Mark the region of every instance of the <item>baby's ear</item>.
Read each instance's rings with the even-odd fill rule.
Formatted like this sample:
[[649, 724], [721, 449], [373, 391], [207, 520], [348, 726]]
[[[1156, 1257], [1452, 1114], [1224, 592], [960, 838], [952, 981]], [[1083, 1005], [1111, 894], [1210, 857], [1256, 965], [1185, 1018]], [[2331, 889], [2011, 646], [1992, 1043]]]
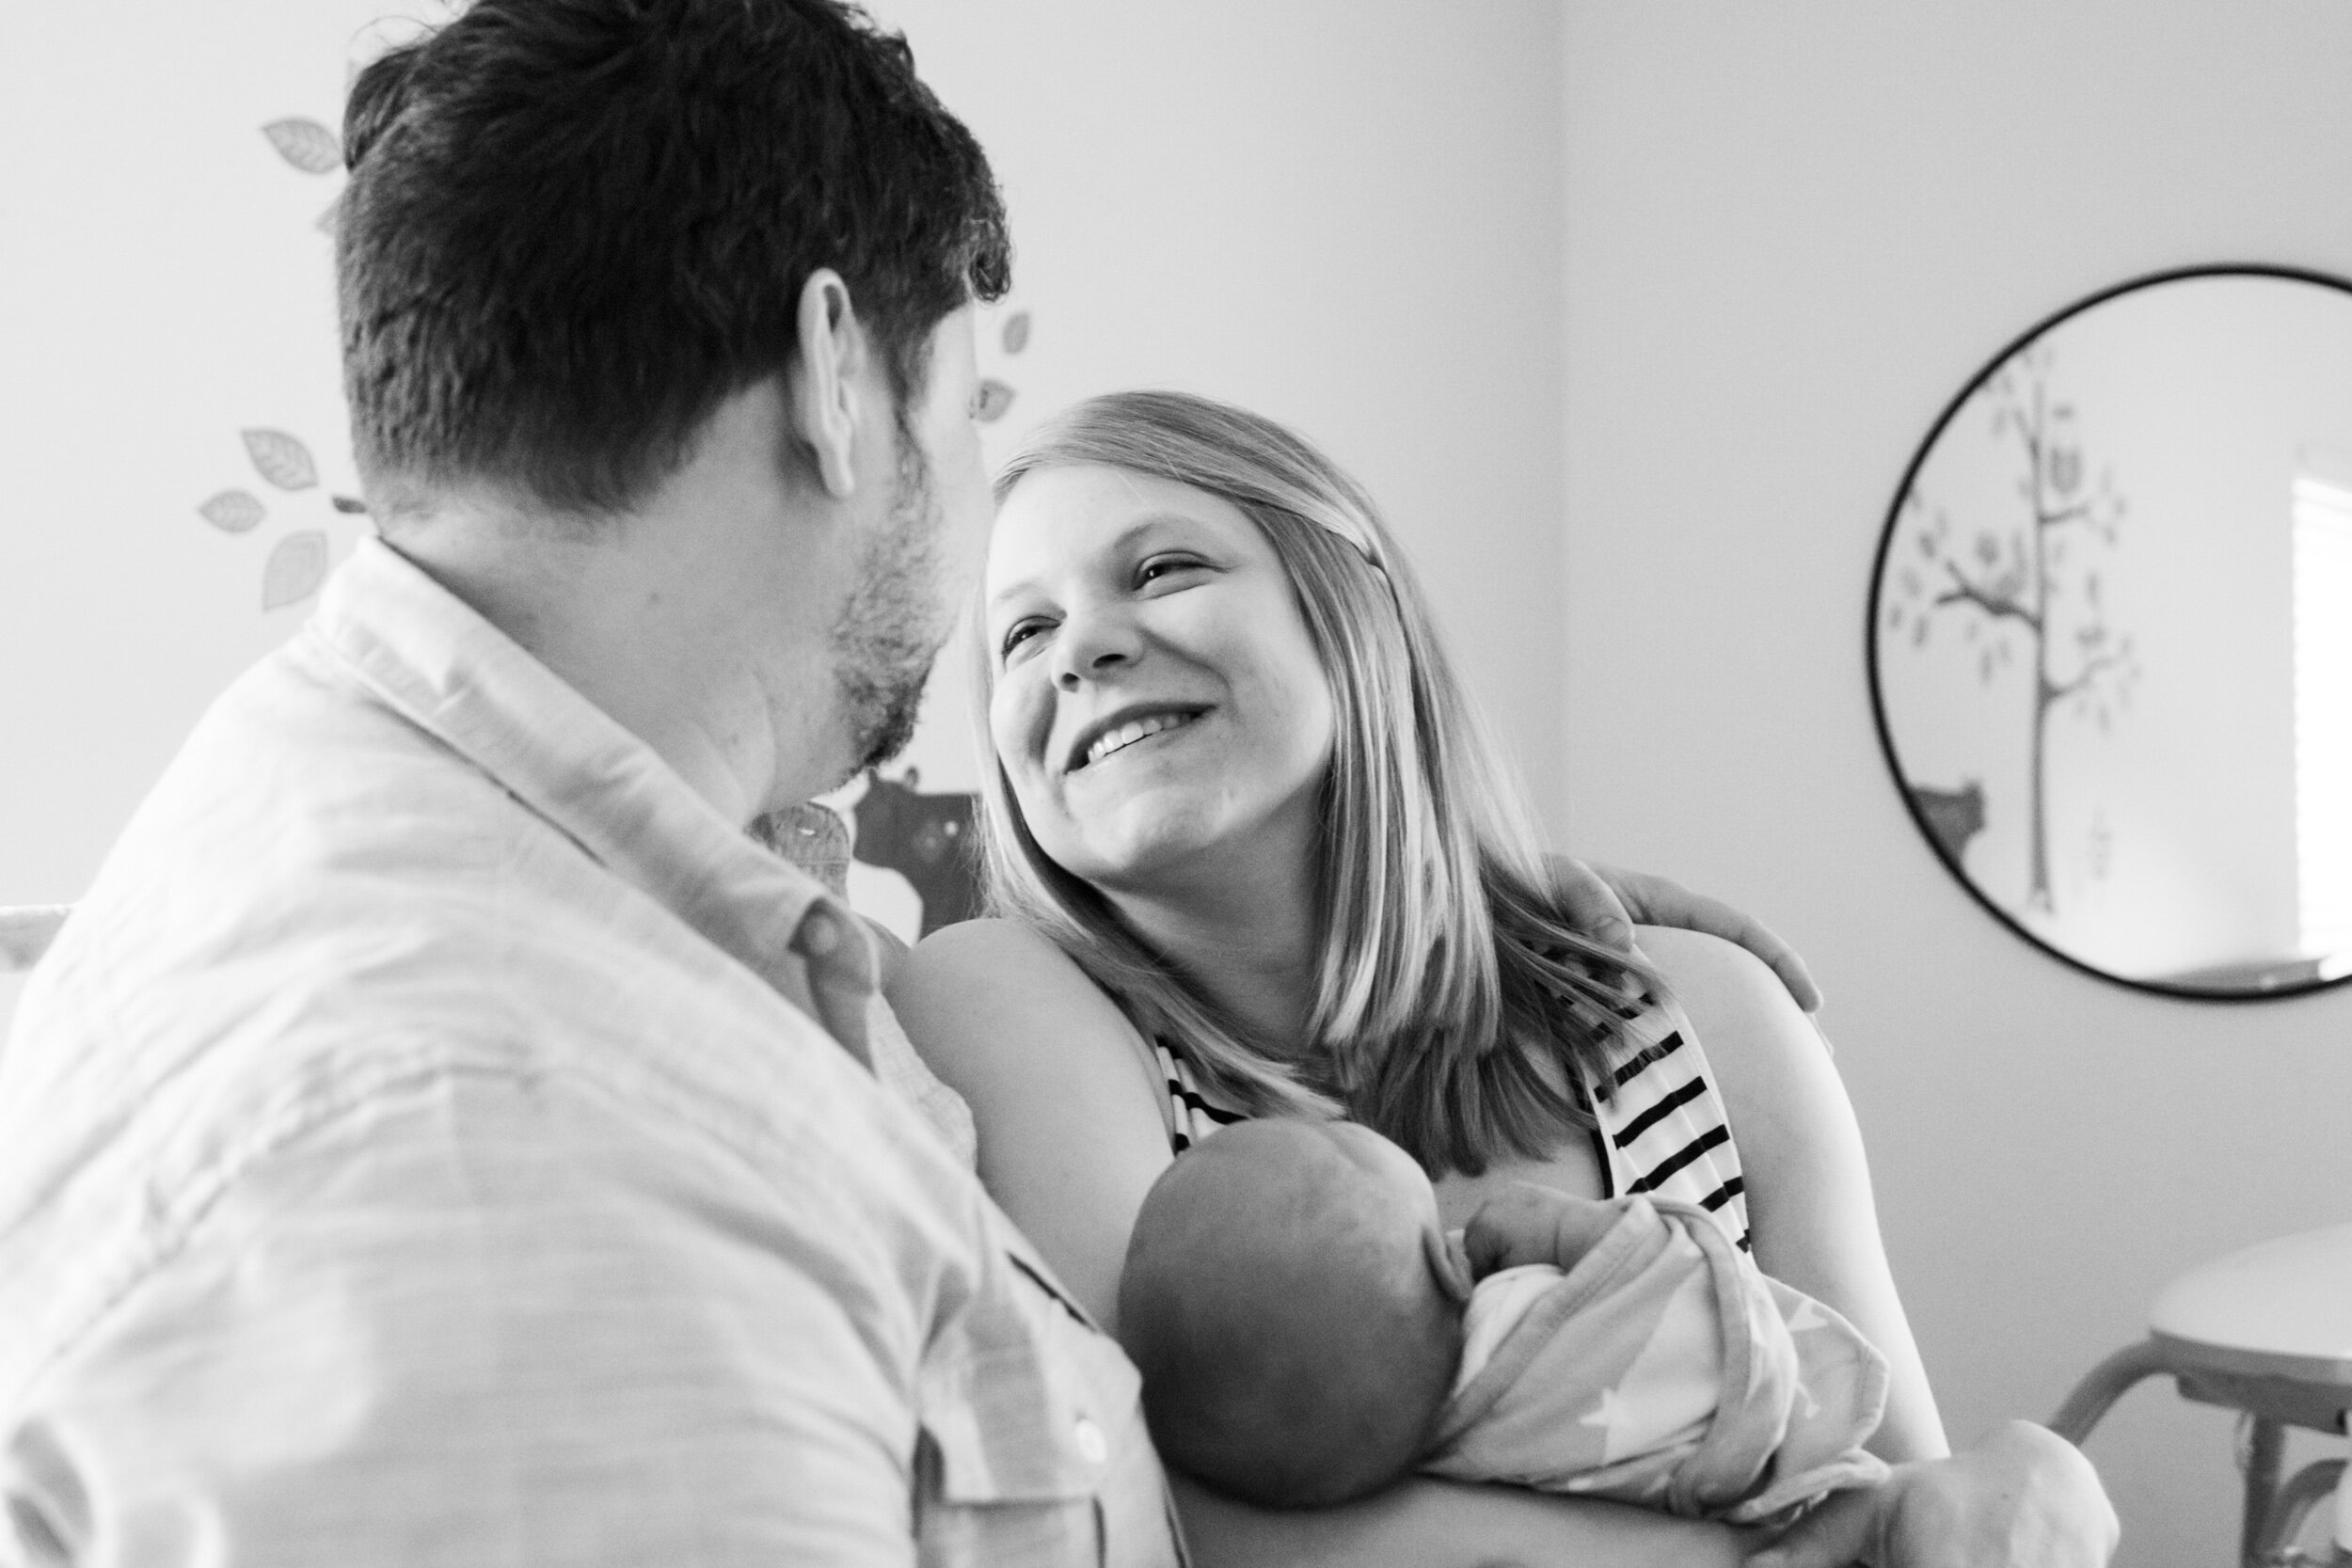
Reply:
[[1447, 1296], [1457, 1304], [1466, 1306], [1470, 1298], [1473, 1275], [1464, 1243], [1464, 1233], [1460, 1228], [1441, 1232], [1433, 1225], [1423, 1231], [1424, 1246], [1432, 1272]]

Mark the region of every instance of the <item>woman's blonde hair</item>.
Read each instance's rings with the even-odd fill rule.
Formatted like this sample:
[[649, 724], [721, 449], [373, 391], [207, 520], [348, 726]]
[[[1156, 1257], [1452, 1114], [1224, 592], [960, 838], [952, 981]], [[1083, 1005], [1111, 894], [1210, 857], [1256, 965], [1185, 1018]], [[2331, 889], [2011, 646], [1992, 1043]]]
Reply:
[[[1254, 1114], [1346, 1115], [1391, 1137], [1433, 1171], [1480, 1172], [1498, 1155], [1547, 1156], [1571, 1126], [1592, 1125], [1579, 1085], [1603, 1073], [1638, 999], [1664, 989], [1654, 971], [1576, 933], [1562, 918], [1522, 796], [1442, 652], [1420, 587], [1364, 490], [1320, 451], [1274, 421], [1205, 398], [1166, 391], [1129, 391], [1085, 400], [1033, 432], [994, 480], [999, 503], [1033, 470], [1088, 463], [1178, 482], [1232, 503], [1259, 528], [1286, 569], [1334, 699], [1336, 739], [1323, 799], [1325, 832], [1313, 907], [1323, 912], [1308, 1050], [1259, 1041], [1127, 927], [1101, 894], [1048, 858], [1028, 831], [1000, 762], [983, 759], [983, 841], [990, 911], [1041, 930], [1112, 996], [1146, 1037], [1168, 1040], [1217, 1097]], [[982, 712], [993, 691], [993, 662], [976, 646]]]

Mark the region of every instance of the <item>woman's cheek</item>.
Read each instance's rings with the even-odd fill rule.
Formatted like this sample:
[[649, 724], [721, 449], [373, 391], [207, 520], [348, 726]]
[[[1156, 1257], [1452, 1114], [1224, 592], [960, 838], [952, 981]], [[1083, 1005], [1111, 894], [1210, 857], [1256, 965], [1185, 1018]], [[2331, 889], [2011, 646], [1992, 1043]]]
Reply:
[[1042, 763], [1052, 721], [1051, 704], [1041, 700], [1034, 682], [1024, 678], [1023, 673], [1016, 669], [1001, 674], [992, 698], [989, 719], [992, 744], [1011, 784], [1016, 800], [1034, 832], [1038, 817], [1050, 804], [1042, 796], [1047, 774]]

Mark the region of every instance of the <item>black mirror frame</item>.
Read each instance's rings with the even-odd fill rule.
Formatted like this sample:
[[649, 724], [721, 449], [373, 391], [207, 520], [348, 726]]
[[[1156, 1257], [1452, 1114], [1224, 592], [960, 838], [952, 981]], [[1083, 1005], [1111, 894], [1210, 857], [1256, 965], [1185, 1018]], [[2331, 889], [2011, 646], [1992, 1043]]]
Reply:
[[1979, 390], [2021, 351], [2072, 318], [2121, 295], [2159, 285], [2205, 277], [2265, 277], [2330, 288], [2352, 296], [2352, 279], [2306, 268], [2268, 263], [2204, 263], [2147, 274], [2099, 291], [2047, 316], [2006, 344], [1974, 374], [1937, 417], [1903, 471], [1882, 526], [1865, 608], [1864, 652], [1873, 718], [1883, 756], [1904, 809], [1938, 863], [1980, 907], [2031, 947], [2083, 974], [2133, 991], [2172, 999], [2225, 1003], [2265, 1002], [2319, 994], [2352, 982], [2352, 974], [2267, 989], [2234, 990], [2171, 985], [2117, 975], [2059, 950], [2032, 932], [1983, 892], [1946, 848], [1925, 816], [1901, 769], [1891, 734], [1879, 672], [1880, 610], [1887, 565], [1903, 505], [1921, 468], [1947, 427]]

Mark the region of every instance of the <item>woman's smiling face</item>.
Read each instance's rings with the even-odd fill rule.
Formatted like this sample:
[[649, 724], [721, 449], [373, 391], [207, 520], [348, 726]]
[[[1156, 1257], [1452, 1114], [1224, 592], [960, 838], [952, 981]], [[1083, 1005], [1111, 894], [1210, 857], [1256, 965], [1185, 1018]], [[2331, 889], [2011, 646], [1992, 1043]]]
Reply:
[[1285, 856], [1303, 869], [1319, 832], [1319, 796], [1333, 745], [1334, 704], [1286, 571], [1261, 530], [1232, 502], [1187, 485], [1101, 465], [1034, 469], [1002, 502], [989, 549], [984, 618], [994, 688], [988, 718], [993, 744], [1027, 825], [1045, 853], [1072, 874], [1108, 890], [1142, 893], [1200, 875], [1239, 852], [1262, 874]]

